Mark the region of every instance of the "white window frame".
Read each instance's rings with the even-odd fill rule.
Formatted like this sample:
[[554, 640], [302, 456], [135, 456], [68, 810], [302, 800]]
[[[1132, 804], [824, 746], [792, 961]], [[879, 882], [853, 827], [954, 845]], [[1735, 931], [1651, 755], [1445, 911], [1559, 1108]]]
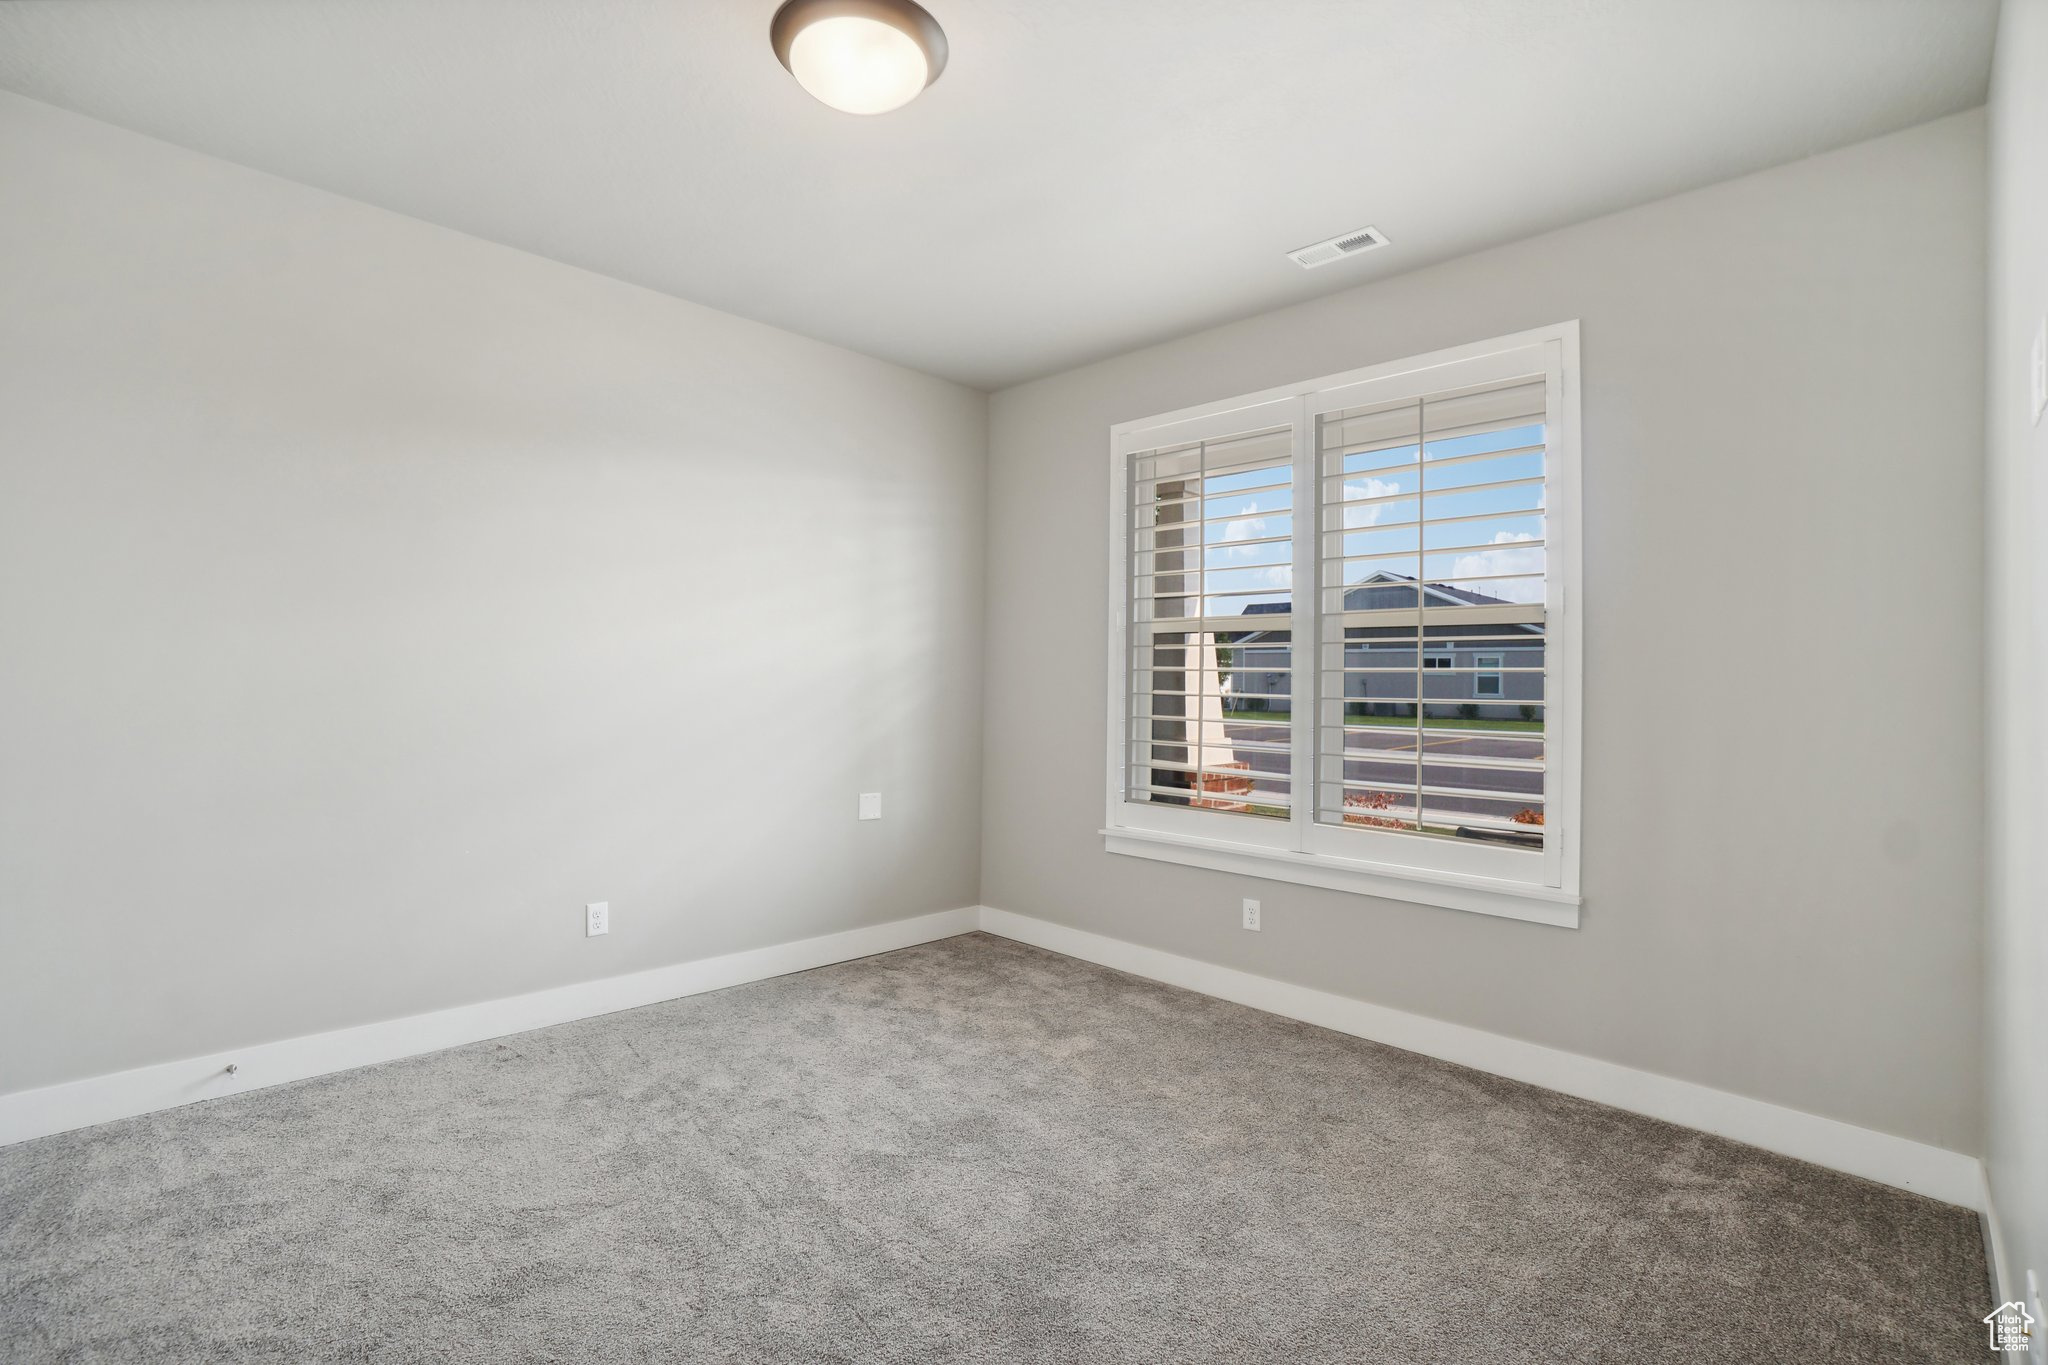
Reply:
[[[1473, 695], [1474, 700], [1489, 700], [1504, 701], [1504, 683], [1505, 653], [1480, 653], [1475, 651], [1472, 655]], [[1493, 694], [1480, 691], [1479, 684], [1482, 678], [1491, 678], [1497, 690]], [[1486, 660], [1492, 661], [1489, 665]]]
[[[1573, 928], [1579, 924], [1581, 671], [1579, 327], [1571, 321], [1120, 424], [1110, 430], [1111, 551], [1108, 590], [1108, 733], [1105, 849], [1112, 853]], [[1313, 818], [1321, 643], [1318, 625], [1321, 530], [1317, 433], [1320, 415], [1397, 397], [1445, 390], [1498, 377], [1546, 375], [1545, 582], [1546, 744], [1544, 807], [1550, 835], [1540, 852], [1395, 832], [1318, 824]], [[1131, 668], [1129, 464], [1133, 453], [1284, 424], [1291, 425], [1295, 468], [1292, 645], [1292, 816], [1286, 822], [1127, 800]]]

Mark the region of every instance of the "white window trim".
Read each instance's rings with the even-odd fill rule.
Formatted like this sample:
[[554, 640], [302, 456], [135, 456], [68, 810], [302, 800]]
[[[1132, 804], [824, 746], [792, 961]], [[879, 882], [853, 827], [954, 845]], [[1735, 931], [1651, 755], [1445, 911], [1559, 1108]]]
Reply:
[[[1582, 667], [1579, 444], [1580, 418], [1578, 322], [1566, 322], [1113, 426], [1109, 478], [1113, 513], [1108, 581], [1108, 734], [1104, 838], [1106, 852], [1571, 928], [1579, 924], [1579, 878]], [[1546, 664], [1557, 677], [1556, 699], [1546, 702], [1548, 777], [1545, 809], [1557, 813], [1557, 834], [1540, 880], [1487, 875], [1483, 859], [1459, 871], [1370, 858], [1374, 838], [1407, 842], [1413, 835], [1315, 827], [1298, 795], [1295, 819], [1283, 824], [1166, 807], [1147, 810], [1124, 799], [1129, 725], [1130, 624], [1128, 614], [1131, 519], [1127, 465], [1132, 451], [1246, 429], [1279, 413], [1293, 425], [1298, 490], [1319, 488], [1314, 436], [1316, 413], [1338, 405], [1329, 392], [1539, 347], [1555, 346], [1559, 375], [1547, 439], [1546, 519], [1554, 546], [1547, 551]], [[1299, 666], [1304, 617], [1296, 615], [1292, 626], [1295, 655], [1293, 715], [1314, 717], [1315, 668]], [[1315, 723], [1294, 726], [1294, 786], [1299, 795], [1311, 789]], [[1319, 535], [1309, 533], [1295, 540], [1296, 603], [1315, 583]], [[1295, 518], [1315, 512], [1296, 506]]]
[[[1504, 669], [1506, 656], [1501, 653], [1481, 653], [1474, 651], [1472, 657], [1473, 699], [1505, 701]], [[1479, 680], [1491, 677], [1498, 690], [1493, 693], [1484, 693], [1479, 690]], [[1480, 662], [1489, 659], [1493, 662], [1489, 665]]]

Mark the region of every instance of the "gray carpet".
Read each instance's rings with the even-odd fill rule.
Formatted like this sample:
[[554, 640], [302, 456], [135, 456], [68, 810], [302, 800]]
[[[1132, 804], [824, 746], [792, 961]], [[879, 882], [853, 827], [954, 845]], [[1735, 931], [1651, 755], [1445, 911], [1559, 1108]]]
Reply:
[[980, 934], [766, 982], [0, 1149], [0, 1360], [41, 1361], [1166, 1362], [1982, 1361], [1985, 1271], [1973, 1214], [1743, 1146], [1147, 982]]

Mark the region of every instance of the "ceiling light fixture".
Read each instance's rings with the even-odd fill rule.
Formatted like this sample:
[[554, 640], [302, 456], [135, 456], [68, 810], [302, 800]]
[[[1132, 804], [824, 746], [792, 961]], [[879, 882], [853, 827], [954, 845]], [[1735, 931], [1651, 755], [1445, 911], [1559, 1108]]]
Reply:
[[771, 41], [778, 58], [806, 91], [830, 107], [856, 115], [880, 114], [902, 107], [938, 78], [947, 61], [947, 40], [935, 18], [913, 0], [786, 0], [771, 20]]

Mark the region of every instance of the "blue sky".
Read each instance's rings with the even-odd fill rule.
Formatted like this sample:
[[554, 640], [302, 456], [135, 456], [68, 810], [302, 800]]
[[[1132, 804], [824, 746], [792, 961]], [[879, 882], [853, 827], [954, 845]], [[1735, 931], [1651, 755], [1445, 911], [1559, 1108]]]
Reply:
[[[1543, 454], [1543, 426], [1530, 425], [1428, 442], [1420, 467], [1415, 444], [1343, 456], [1341, 471], [1329, 471], [1346, 500], [1380, 499], [1342, 510], [1343, 534], [1325, 538], [1324, 552], [1366, 558], [1342, 564], [1343, 583], [1361, 582], [1380, 571], [1460, 583], [1463, 587], [1515, 601], [1542, 600], [1544, 487], [1539, 483], [1461, 492], [1471, 486], [1542, 478]], [[1292, 493], [1285, 464], [1207, 477], [1204, 481], [1204, 562], [1210, 614], [1235, 614], [1252, 602], [1284, 600], [1291, 575]], [[1522, 453], [1433, 467], [1434, 462], [1519, 449]], [[1431, 524], [1419, 527], [1414, 520], [1424, 502]], [[1450, 517], [1475, 519], [1437, 524]]]

